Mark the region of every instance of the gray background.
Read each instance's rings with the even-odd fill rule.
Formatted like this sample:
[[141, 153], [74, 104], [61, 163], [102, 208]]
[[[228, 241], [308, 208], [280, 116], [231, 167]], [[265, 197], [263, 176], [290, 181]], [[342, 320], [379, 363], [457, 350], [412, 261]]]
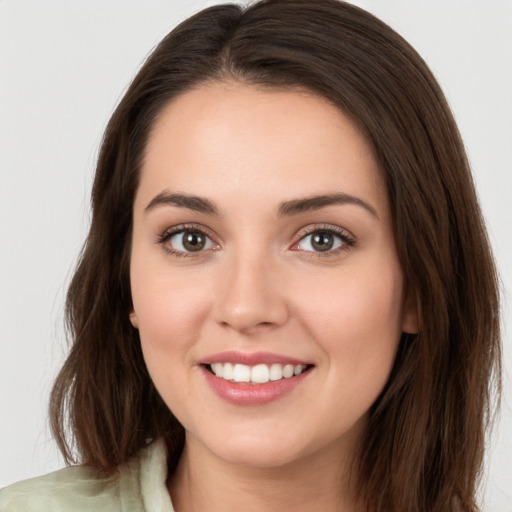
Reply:
[[[63, 296], [88, 224], [89, 190], [101, 135], [107, 120], [119, 98], [148, 52], [179, 20], [216, 1], [102, 0], [48, 1], [0, 0], [0, 465], [0, 486], [63, 467], [48, 430], [46, 410], [50, 385], [62, 361], [66, 346], [62, 325]], [[482, 498], [486, 512], [512, 512], [512, 391], [511, 387], [512, 351], [510, 306], [512, 285], [512, 197], [512, 0], [385, 0], [353, 1], [382, 18], [411, 42], [430, 65], [448, 96], [466, 143], [502, 277], [504, 293], [505, 355], [505, 394], [501, 417], [489, 442]]]

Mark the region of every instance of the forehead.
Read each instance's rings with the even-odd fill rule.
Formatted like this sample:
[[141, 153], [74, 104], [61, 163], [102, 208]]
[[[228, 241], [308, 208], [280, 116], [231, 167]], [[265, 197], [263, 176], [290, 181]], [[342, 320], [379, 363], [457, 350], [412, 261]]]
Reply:
[[371, 147], [361, 130], [339, 109], [323, 98], [304, 91], [270, 89], [235, 83], [213, 83], [190, 90], [172, 100], [159, 115], [150, 134], [143, 162], [138, 197], [143, 196], [146, 201], [164, 189], [179, 191], [221, 199], [228, 197], [282, 201], [283, 195], [298, 196], [337, 192], [362, 195], [382, 208], [387, 199], [379, 168]]

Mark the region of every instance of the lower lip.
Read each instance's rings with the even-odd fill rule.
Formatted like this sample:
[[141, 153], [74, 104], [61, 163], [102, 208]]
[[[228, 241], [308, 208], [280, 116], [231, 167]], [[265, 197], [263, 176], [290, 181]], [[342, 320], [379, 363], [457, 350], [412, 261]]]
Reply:
[[209, 385], [218, 396], [226, 401], [236, 405], [260, 405], [269, 403], [278, 399], [291, 392], [309, 375], [311, 369], [307, 370], [299, 375], [262, 384], [239, 383], [223, 379], [216, 376], [203, 366], [203, 373]]

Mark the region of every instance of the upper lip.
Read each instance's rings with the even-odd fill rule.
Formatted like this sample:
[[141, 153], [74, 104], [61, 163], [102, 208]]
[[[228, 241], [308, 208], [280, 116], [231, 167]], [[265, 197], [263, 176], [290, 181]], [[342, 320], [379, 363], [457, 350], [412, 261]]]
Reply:
[[238, 364], [242, 364], [250, 366], [254, 366], [258, 364], [266, 364], [270, 365], [275, 363], [284, 365], [288, 364], [299, 365], [311, 365], [311, 362], [284, 355], [267, 352], [254, 352], [224, 351], [206, 357], [200, 360], [199, 364], [225, 363]]

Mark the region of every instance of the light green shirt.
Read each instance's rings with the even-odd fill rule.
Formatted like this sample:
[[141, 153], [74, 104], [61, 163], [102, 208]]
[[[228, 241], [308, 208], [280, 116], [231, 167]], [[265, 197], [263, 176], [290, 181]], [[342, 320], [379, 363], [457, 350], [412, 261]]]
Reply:
[[0, 490], [0, 512], [149, 512], [174, 512], [166, 485], [167, 473], [166, 451], [163, 441], [158, 440], [142, 450], [139, 455], [126, 464], [120, 466], [116, 474], [108, 478], [100, 478], [93, 469], [82, 466], [68, 467], [50, 474], [20, 482]]

